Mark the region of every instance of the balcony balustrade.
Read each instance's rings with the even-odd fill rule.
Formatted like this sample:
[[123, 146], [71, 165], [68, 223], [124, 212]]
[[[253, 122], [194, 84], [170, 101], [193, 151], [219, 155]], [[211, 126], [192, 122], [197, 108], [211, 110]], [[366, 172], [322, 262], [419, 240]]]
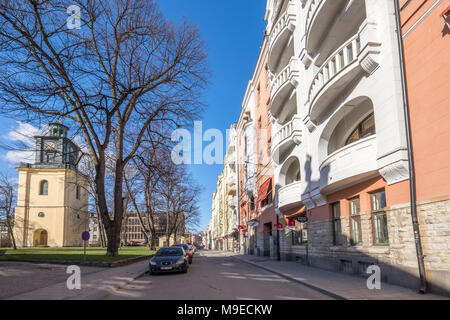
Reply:
[[302, 134], [301, 125], [301, 118], [297, 116], [294, 116], [293, 119], [280, 128], [275, 134], [273, 138], [272, 145], [272, 158], [275, 163], [280, 164], [281, 162], [281, 156], [290, 148], [301, 143]]

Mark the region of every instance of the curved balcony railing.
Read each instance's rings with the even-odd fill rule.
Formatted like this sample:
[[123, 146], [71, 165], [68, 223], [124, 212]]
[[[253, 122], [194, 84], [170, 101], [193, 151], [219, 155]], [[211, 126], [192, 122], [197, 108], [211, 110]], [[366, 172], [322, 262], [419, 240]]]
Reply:
[[236, 174], [233, 173], [229, 175], [227, 179], [227, 182], [230, 188], [235, 188], [236, 186], [237, 181], [236, 180]]
[[[310, 104], [310, 113], [319, 114], [322, 110], [315, 112], [313, 110], [317, 101], [327, 90], [332, 83], [339, 80], [340, 77], [346, 74], [346, 70], [350, 69], [350, 66], [357, 63], [361, 47], [359, 33], [346, 42], [328, 58], [318, 71], [315, 76], [311, 84], [308, 94], [308, 100]], [[315, 118], [312, 114], [311, 119]]]
[[302, 132], [301, 125], [301, 118], [295, 115], [294, 118], [286, 124], [279, 129], [275, 134], [273, 138], [272, 147], [272, 158], [276, 164], [280, 164], [280, 156], [288, 149], [294, 145], [297, 145], [301, 143]]
[[269, 38], [269, 69], [274, 71], [276, 64], [280, 57], [283, 53], [283, 50], [289, 38], [295, 29], [296, 25], [296, 16], [294, 7], [293, 3], [290, 2], [286, 11], [277, 21], [274, 25], [271, 31]]
[[232, 208], [238, 207], [237, 206], [237, 197], [235, 196], [229, 196], [228, 199], [228, 205]]
[[378, 174], [377, 157], [376, 135], [374, 135], [358, 141], [344, 147], [336, 151], [327, 157], [322, 163], [319, 168], [320, 172], [320, 188], [322, 193], [328, 193], [333, 192], [338, 189], [358, 182]]
[[233, 152], [227, 155], [227, 159], [226, 160], [227, 164], [231, 165], [235, 165], [236, 163], [236, 152], [233, 151]]
[[299, 80], [299, 66], [298, 59], [292, 57], [289, 64], [276, 76], [271, 85], [271, 107], [270, 105], [271, 112], [276, 118], [286, 99], [295, 89], [298, 84]]
[[[346, 23], [341, 14], [339, 14], [344, 7], [346, 10], [345, 15], [353, 13], [349, 10], [354, 2], [347, 0], [311, 0], [307, 12], [305, 22], [305, 32], [306, 36], [305, 43], [307, 51], [310, 55], [315, 56], [317, 50], [322, 47], [322, 42], [327, 40], [327, 39], [331, 34], [331, 38], [339, 37], [342, 32], [341, 27]], [[336, 20], [337, 15], [339, 17], [337, 21]], [[336, 26], [335, 22], [339, 23]]]
[[313, 16], [315, 16], [317, 11], [326, 0], [311, 0], [306, 17], [306, 30], [309, 30], [312, 20]]
[[306, 189], [306, 183], [299, 181], [285, 186], [279, 189], [278, 194], [278, 207], [281, 211], [285, 211], [296, 207], [302, 204], [302, 194], [304, 194]]

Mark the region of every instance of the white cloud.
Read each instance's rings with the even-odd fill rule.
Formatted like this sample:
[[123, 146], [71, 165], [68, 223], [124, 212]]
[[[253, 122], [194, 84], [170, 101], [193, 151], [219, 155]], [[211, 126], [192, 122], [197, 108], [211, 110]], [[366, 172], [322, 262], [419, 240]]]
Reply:
[[8, 163], [16, 165], [22, 162], [34, 162], [35, 156], [35, 141], [34, 136], [43, 134], [42, 133], [46, 130], [47, 126], [43, 126], [42, 128], [38, 128], [30, 124], [18, 121], [16, 121], [17, 127], [11, 128], [9, 132], [3, 137], [6, 141], [7, 149], [9, 149], [3, 157]]

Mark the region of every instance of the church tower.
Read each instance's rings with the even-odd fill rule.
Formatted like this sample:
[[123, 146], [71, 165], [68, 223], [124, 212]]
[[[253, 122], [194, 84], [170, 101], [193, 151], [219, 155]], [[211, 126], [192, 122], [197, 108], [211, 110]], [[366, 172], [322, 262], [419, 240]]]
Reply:
[[15, 221], [14, 228], [17, 245], [25, 247], [40, 246], [62, 247], [67, 246], [82, 246], [81, 233], [89, 229], [88, 220], [88, 179], [76, 169], [80, 154], [79, 147], [67, 138], [68, 128], [60, 123], [50, 123], [48, 135], [35, 137], [36, 142], [35, 159], [35, 164], [21, 163], [17, 169], [19, 173], [17, 204], [15, 211]]

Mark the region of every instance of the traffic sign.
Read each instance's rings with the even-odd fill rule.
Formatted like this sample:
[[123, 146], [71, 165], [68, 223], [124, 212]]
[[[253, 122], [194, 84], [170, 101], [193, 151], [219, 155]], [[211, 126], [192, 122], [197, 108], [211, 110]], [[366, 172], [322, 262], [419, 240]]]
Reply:
[[90, 233], [88, 231], [84, 231], [82, 234], [82, 238], [84, 241], [88, 241], [90, 238]]

